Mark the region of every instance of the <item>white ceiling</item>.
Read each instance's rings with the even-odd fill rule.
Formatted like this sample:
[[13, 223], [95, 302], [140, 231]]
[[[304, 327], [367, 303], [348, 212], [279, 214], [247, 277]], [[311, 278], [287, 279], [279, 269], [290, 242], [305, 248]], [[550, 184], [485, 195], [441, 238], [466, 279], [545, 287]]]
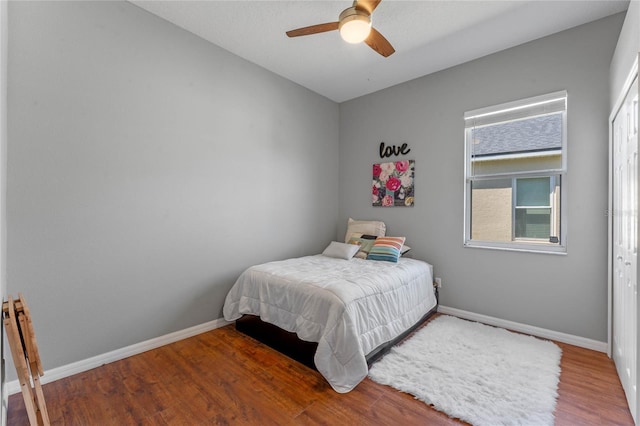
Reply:
[[629, 0], [552, 0], [502, 0], [498, 1], [476, 0], [429, 0], [423, 1], [383, 0], [372, 16], [373, 26], [391, 42], [397, 52], [385, 59], [365, 44], [352, 45], [342, 41], [337, 31], [288, 39], [285, 31], [314, 24], [337, 21], [339, 12], [352, 5], [351, 1], [320, 1], [316, 0], [276, 1], [227, 0], [223, 1], [164, 0], [160, 1], [130, 0], [134, 4], [235, 54], [337, 102], [342, 102], [566, 29], [626, 10]]

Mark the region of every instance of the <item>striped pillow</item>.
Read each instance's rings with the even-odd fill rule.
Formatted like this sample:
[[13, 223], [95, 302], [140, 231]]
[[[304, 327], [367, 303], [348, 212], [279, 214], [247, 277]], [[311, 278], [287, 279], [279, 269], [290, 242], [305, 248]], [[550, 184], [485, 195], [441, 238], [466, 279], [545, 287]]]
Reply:
[[378, 237], [366, 258], [370, 260], [385, 261], [397, 263], [406, 237]]

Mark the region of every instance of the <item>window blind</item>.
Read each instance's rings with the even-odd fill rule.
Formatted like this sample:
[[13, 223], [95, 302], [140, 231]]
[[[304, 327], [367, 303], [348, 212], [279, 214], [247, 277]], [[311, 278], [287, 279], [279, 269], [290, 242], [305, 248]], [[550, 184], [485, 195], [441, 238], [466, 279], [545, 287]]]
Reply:
[[522, 119], [534, 116], [566, 111], [567, 107], [567, 91], [561, 91], [549, 94], [507, 103], [466, 112], [464, 116], [465, 124], [465, 128], [470, 128], [483, 126]]
[[567, 96], [566, 91], [562, 91], [467, 112], [465, 116], [465, 130], [467, 166], [467, 179], [491, 178], [509, 175], [514, 176], [531, 176], [565, 172], [566, 166], [565, 154], [566, 142], [566, 114]]

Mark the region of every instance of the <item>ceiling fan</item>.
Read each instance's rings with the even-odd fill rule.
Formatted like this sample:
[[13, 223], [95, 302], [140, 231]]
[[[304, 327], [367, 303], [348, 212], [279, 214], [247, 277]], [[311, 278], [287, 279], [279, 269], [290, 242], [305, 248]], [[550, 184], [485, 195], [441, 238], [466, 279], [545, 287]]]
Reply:
[[350, 43], [359, 43], [363, 41], [374, 50], [384, 57], [388, 57], [396, 51], [386, 38], [373, 27], [371, 23], [371, 15], [382, 0], [355, 0], [352, 6], [346, 9], [340, 13], [338, 21], [314, 25], [296, 29], [286, 32], [287, 36], [294, 37], [309, 35], [336, 30], [339, 30], [341, 37], [346, 41]]

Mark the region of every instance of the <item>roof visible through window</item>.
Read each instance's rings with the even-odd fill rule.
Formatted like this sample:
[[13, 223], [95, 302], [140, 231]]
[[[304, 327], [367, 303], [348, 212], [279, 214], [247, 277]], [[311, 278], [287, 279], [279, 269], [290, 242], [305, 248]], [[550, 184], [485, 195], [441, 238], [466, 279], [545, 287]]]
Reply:
[[546, 115], [538, 116], [479, 127], [472, 129], [472, 143], [473, 151], [472, 158], [487, 156], [505, 155], [521, 153], [562, 150], [562, 113], [555, 113]]

